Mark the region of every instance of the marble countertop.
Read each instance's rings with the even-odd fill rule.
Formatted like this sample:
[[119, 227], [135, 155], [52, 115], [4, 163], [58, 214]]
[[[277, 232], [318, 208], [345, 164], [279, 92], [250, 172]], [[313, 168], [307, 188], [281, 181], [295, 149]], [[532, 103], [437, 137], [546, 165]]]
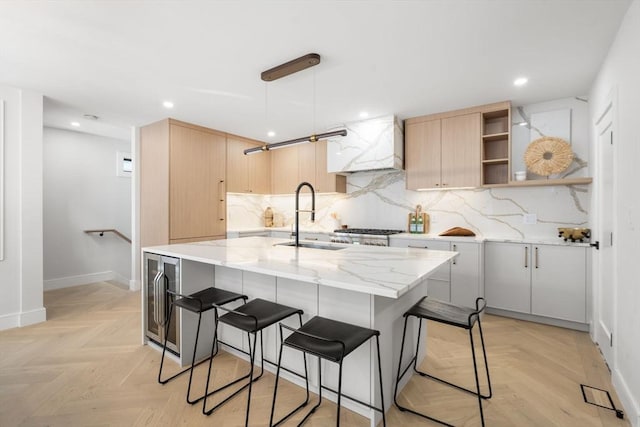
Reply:
[[[591, 242], [577, 242], [565, 241], [561, 238], [555, 236], [551, 237], [529, 238], [518, 239], [495, 236], [440, 236], [437, 234], [418, 234], [405, 232], [391, 235], [389, 239], [435, 240], [483, 243], [481, 242], [495, 242], [550, 245], [567, 246], [589, 247]], [[237, 233], [281, 231], [291, 232], [291, 227], [259, 227], [257, 228], [251, 228], [232, 230], [228, 230], [229, 233]], [[305, 229], [301, 228], [300, 232], [311, 233], [319, 233], [331, 235], [334, 231], [325, 231], [317, 229]]]
[[456, 256], [457, 252], [404, 248], [382, 247], [359, 245], [325, 244], [344, 248], [339, 250], [329, 250], [280, 246], [276, 244], [290, 241], [282, 238], [258, 237], [247, 237], [240, 239], [232, 239], [147, 247], [143, 251], [263, 274], [392, 298], [398, 298], [422, 281], [438, 267]]

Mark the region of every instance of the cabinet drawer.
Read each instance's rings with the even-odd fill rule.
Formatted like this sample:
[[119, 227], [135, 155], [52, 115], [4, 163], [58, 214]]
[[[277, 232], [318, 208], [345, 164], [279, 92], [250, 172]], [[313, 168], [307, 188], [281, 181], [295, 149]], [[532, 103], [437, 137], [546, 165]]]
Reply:
[[[418, 249], [441, 250], [446, 251], [450, 251], [450, 243], [446, 241], [424, 240], [411, 240], [407, 239], [402, 241], [406, 247]], [[450, 263], [446, 263], [435, 270], [433, 272], [428, 278], [448, 282], [450, 281]], [[450, 299], [447, 296], [447, 301]]]

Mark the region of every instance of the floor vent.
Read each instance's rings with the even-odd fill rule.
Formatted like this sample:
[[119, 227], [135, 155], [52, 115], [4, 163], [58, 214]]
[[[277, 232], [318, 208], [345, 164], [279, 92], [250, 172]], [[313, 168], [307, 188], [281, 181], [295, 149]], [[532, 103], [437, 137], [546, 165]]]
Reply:
[[588, 404], [590, 404], [602, 408], [614, 411], [616, 413], [616, 417], [620, 419], [624, 419], [624, 415], [623, 411], [616, 408], [614, 403], [609, 392], [605, 390], [594, 387], [581, 384], [581, 388], [584, 400]]

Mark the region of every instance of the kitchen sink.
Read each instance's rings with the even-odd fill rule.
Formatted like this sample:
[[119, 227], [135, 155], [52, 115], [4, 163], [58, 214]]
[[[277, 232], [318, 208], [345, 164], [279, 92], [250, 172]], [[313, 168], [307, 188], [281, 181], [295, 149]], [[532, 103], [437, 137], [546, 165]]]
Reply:
[[[327, 243], [307, 242], [300, 242], [298, 247], [314, 249], [331, 250], [341, 250], [346, 248], [342, 246], [331, 245]], [[294, 247], [296, 246], [295, 242], [286, 242], [274, 244], [274, 246], [287, 246]]]

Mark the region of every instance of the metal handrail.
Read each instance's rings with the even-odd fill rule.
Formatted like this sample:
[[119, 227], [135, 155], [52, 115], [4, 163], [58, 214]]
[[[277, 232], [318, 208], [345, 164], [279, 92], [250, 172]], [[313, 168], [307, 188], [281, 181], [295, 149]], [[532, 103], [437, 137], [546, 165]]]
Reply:
[[99, 233], [100, 236], [104, 236], [104, 233], [109, 232], [113, 233], [119, 237], [123, 239], [129, 243], [131, 243], [131, 239], [126, 236], [117, 230], [115, 229], [94, 229], [92, 230], [84, 230], [85, 233], [90, 234], [95, 233]]

